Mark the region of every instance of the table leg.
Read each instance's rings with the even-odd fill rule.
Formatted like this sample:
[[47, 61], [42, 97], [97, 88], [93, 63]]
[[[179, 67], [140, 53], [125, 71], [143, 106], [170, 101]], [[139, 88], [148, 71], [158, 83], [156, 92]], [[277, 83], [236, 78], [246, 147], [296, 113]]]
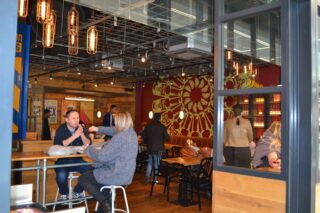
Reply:
[[40, 177], [40, 160], [37, 160], [37, 166], [36, 181], [36, 201], [38, 204], [39, 200], [39, 189], [40, 181], [39, 183]]
[[47, 164], [47, 159], [44, 159], [43, 162], [43, 179], [42, 194], [42, 204], [44, 208], [46, 205], [46, 180]]

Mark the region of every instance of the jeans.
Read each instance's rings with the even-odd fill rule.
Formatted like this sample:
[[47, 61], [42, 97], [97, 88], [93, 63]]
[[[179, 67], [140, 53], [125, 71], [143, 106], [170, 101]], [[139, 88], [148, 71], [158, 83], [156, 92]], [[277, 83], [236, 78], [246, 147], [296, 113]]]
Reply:
[[[152, 168], [152, 154], [149, 154], [148, 157], [148, 161], [146, 171], [146, 180], [149, 179], [149, 178], [151, 174]], [[155, 162], [154, 168], [157, 169], [161, 159], [161, 153], [157, 154], [153, 154], [154, 158], [154, 164]]]
[[[54, 169], [56, 173], [56, 181], [59, 188], [59, 191], [61, 195], [68, 195], [69, 191], [68, 184], [68, 178], [69, 172], [78, 172], [82, 174], [83, 173], [87, 171], [92, 169], [92, 166], [88, 165], [83, 165], [85, 166], [76, 166], [68, 167], [56, 168]], [[85, 163], [84, 159], [78, 158], [73, 158], [75, 159], [69, 158], [71, 159], [61, 159], [56, 162], [56, 165], [70, 164], [73, 163]], [[82, 193], [83, 189], [82, 187], [78, 182], [74, 189], [75, 194], [76, 193]]]
[[111, 200], [111, 196], [110, 189], [105, 189], [101, 192], [100, 193], [100, 188], [105, 185], [103, 185], [98, 183], [95, 178], [93, 172], [93, 170], [92, 170], [82, 174], [79, 178], [79, 182], [82, 187], [96, 199], [99, 203], [104, 203], [102, 202]]

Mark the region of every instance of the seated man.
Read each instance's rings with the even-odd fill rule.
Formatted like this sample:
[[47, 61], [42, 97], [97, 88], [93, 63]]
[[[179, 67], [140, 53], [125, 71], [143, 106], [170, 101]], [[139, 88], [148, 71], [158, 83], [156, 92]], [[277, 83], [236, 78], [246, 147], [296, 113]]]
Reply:
[[[66, 112], [65, 119], [66, 122], [59, 127], [56, 132], [54, 139], [54, 145], [69, 146], [80, 146], [87, 145], [91, 144], [91, 140], [88, 132], [86, 128], [79, 123], [79, 113], [75, 110], [71, 109]], [[58, 185], [60, 194], [61, 195], [60, 200], [67, 200], [69, 192], [68, 185], [67, 180], [68, 182], [68, 172], [75, 171], [81, 173], [81, 174], [92, 168], [88, 164], [83, 166], [75, 166], [69, 167], [55, 168], [57, 185]], [[81, 158], [61, 158], [56, 161], [56, 165], [79, 163], [86, 162]], [[83, 189], [81, 185], [77, 184], [74, 189], [73, 198], [78, 198], [82, 196]]]

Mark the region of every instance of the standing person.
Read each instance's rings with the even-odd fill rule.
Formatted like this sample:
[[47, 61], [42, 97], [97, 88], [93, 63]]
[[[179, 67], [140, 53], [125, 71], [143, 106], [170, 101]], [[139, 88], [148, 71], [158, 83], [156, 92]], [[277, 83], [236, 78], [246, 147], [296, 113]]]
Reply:
[[[88, 133], [87, 129], [80, 124], [79, 123], [79, 114], [76, 110], [70, 109], [72, 110], [67, 111], [65, 115], [65, 123], [60, 126], [56, 131], [54, 139], [54, 145], [69, 146], [80, 146], [87, 145], [91, 144], [91, 140]], [[68, 173], [72, 171], [76, 171], [82, 173], [92, 168], [88, 164], [83, 166], [65, 167], [59, 168], [55, 168], [57, 185], [58, 185], [60, 194], [61, 195], [60, 200], [67, 200], [69, 191], [67, 182], [68, 178]], [[58, 165], [68, 164], [75, 163], [79, 163], [86, 162], [81, 158], [59, 158], [55, 164]], [[73, 197], [76, 198], [82, 197], [83, 188], [78, 183], [74, 189]]]
[[48, 120], [51, 115], [51, 111], [49, 109], [45, 109], [43, 113], [42, 130], [42, 134], [41, 139], [44, 140], [51, 140], [51, 133], [49, 124], [49, 120]]
[[89, 157], [93, 159], [96, 163], [93, 171], [89, 171], [81, 175], [79, 179], [80, 184], [84, 187], [86, 191], [90, 193], [100, 204], [98, 212], [101, 213], [111, 212], [111, 195], [109, 189], [105, 189], [100, 193], [100, 188], [105, 185], [129, 185], [132, 181], [136, 165], [136, 160], [138, 149], [138, 140], [137, 135], [133, 128], [133, 122], [129, 112], [122, 112], [115, 115], [115, 127], [97, 127], [93, 126], [89, 128], [89, 132], [95, 132], [114, 136], [104, 144], [101, 149], [98, 149], [93, 146], [88, 146], [85, 151]]
[[249, 168], [250, 166], [250, 157], [251, 155], [249, 145], [253, 138], [253, 132], [252, 127], [248, 119], [242, 118], [241, 114], [243, 110], [242, 106], [239, 104], [235, 104], [233, 107], [235, 117], [229, 119], [225, 121], [224, 128], [224, 149], [223, 153], [226, 160], [226, 164], [232, 166], [244, 167]]
[[116, 111], [117, 110], [117, 106], [115, 105], [111, 105], [110, 107], [110, 111], [107, 113], [105, 115], [103, 119], [103, 126], [108, 127], [115, 126], [115, 123], [113, 115]]
[[164, 145], [165, 141], [170, 139], [170, 137], [167, 131], [167, 129], [160, 121], [161, 117], [161, 113], [155, 113], [152, 121], [148, 124], [147, 124], [142, 133], [143, 143], [147, 145], [148, 157], [148, 162], [147, 166], [145, 179], [145, 183], [149, 183], [149, 178], [151, 174], [152, 166], [152, 154], [154, 155], [155, 159], [154, 158], [155, 163], [154, 167], [157, 169], [159, 163], [161, 159], [161, 152], [165, 150]]

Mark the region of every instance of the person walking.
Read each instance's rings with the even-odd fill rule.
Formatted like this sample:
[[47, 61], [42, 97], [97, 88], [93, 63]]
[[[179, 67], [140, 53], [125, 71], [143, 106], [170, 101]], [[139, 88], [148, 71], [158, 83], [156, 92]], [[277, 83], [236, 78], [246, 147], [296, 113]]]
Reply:
[[[142, 135], [143, 143], [147, 145], [148, 156], [148, 160], [145, 178], [145, 183], [149, 183], [149, 178], [151, 174], [152, 168], [152, 161], [154, 161], [155, 165], [154, 164], [155, 169], [157, 169], [160, 161], [161, 159], [161, 153], [165, 151], [164, 144], [165, 141], [170, 139], [170, 137], [167, 131], [167, 129], [160, 121], [161, 117], [161, 113], [155, 113], [152, 121], [148, 124], [147, 124], [142, 133]], [[152, 159], [152, 154], [154, 157], [154, 159]]]

